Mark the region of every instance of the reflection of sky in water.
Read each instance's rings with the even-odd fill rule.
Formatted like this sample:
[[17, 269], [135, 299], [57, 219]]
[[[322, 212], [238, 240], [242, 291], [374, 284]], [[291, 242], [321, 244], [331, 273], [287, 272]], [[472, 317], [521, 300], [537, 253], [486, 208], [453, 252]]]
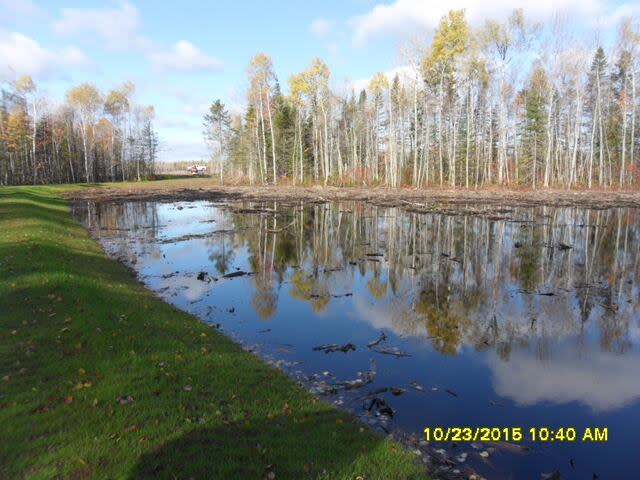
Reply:
[[594, 349], [586, 353], [582, 359], [569, 351], [560, 349], [551, 362], [542, 362], [529, 352], [517, 351], [507, 363], [492, 354], [487, 360], [488, 365], [492, 372], [494, 388], [498, 395], [511, 398], [519, 405], [535, 405], [547, 401], [555, 403], [566, 403], [575, 402], [588, 406], [597, 411], [606, 411], [624, 407], [640, 397], [640, 374], [638, 370], [640, 363], [640, 354], [635, 352], [624, 355], [618, 355]]
[[[147, 203], [89, 206], [91, 225], [97, 226], [108, 252], [131, 263], [148, 286], [169, 301], [211, 323], [219, 323], [225, 333], [269, 356], [299, 363], [296, 368], [307, 374], [330, 371], [339, 379], [353, 379], [375, 359], [378, 377], [368, 390], [394, 385], [408, 388], [406, 395], [385, 397], [397, 412], [391, 426], [418, 433], [427, 425], [610, 427], [610, 441], [603, 445], [537, 445], [525, 456], [496, 451], [485, 465], [468, 445], [454, 447], [453, 452], [469, 451], [472, 464], [487, 476], [499, 478], [540, 478], [540, 473], [559, 469], [565, 478], [590, 478], [595, 471], [602, 478], [634, 478], [637, 465], [637, 433], [640, 426], [640, 343], [639, 266], [640, 219], [637, 210], [590, 211], [575, 209], [528, 208], [506, 213], [504, 222], [468, 216], [419, 215], [353, 203], [336, 205], [278, 206], [273, 204], [217, 205], [206, 202]], [[405, 358], [376, 354], [365, 346], [382, 332], [389, 334], [388, 344], [412, 355]], [[348, 342], [358, 345], [356, 352], [324, 354], [311, 349], [318, 344]], [[221, 275], [239, 269], [256, 275], [226, 280]], [[343, 397], [347, 407], [360, 413], [360, 401], [352, 400], [357, 393]], [[424, 386], [427, 392], [411, 390], [411, 381]], [[197, 279], [198, 272], [207, 272], [206, 282]], [[240, 206], [254, 213], [237, 213]]]

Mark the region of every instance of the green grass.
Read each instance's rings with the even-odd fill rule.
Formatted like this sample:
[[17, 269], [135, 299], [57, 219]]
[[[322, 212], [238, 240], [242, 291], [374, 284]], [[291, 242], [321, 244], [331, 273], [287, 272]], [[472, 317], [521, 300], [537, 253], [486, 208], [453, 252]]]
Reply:
[[273, 472], [276, 478], [402, 479], [422, 477], [423, 472], [412, 454], [367, 430], [348, 415], [314, 398], [282, 373], [270, 367], [200, 321], [154, 297], [123, 266], [105, 256], [96, 242], [69, 216], [67, 203], [59, 195], [72, 187], [4, 187], [0, 191], [0, 479], [37, 478], [180, 478], [261, 479]]

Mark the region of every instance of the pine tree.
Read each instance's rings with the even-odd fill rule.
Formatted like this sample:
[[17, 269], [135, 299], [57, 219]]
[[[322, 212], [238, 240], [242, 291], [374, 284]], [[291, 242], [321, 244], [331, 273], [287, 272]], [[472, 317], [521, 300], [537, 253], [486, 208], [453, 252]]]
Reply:
[[217, 164], [220, 183], [224, 183], [224, 162], [228, 151], [228, 147], [230, 132], [230, 117], [223, 103], [218, 99], [210, 105], [207, 115], [206, 113], [203, 120], [204, 134], [207, 142], [212, 153], [212, 170], [214, 162]]
[[532, 73], [528, 90], [524, 94], [526, 101], [526, 107], [523, 139], [525, 146], [526, 155], [529, 160], [530, 168], [530, 180], [533, 188], [536, 187], [539, 168], [542, 163], [544, 156], [544, 146], [546, 142], [546, 130], [545, 126], [546, 120], [546, 97], [545, 93], [548, 88], [548, 79], [544, 70], [540, 66], [536, 66]]

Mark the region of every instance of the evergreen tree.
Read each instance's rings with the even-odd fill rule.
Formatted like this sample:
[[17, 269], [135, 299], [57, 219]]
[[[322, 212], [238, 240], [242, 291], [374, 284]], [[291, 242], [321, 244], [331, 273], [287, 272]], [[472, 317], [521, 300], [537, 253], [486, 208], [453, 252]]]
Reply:
[[544, 157], [544, 146], [546, 142], [546, 97], [545, 93], [548, 88], [548, 79], [545, 71], [540, 66], [536, 66], [532, 73], [528, 90], [524, 94], [526, 101], [526, 107], [523, 139], [525, 150], [525, 154], [529, 161], [530, 180], [534, 189], [536, 186], [539, 169], [542, 164]]
[[204, 134], [208, 145], [212, 153], [212, 168], [214, 163], [217, 165], [220, 182], [223, 183], [224, 179], [224, 164], [228, 151], [228, 147], [230, 132], [230, 117], [223, 103], [218, 99], [211, 104], [203, 119]]

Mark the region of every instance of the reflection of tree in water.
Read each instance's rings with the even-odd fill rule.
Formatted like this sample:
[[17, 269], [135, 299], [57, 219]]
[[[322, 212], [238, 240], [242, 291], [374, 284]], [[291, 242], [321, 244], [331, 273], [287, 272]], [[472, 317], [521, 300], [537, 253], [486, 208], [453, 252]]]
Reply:
[[254, 294], [253, 293], [251, 304], [254, 309], [263, 320], [267, 320], [275, 314], [277, 308], [278, 296], [274, 290], [271, 282], [267, 282], [255, 281], [256, 288]]
[[158, 204], [154, 202], [134, 202], [111, 204], [104, 204], [87, 202], [86, 220], [88, 228], [100, 228], [100, 235], [112, 238], [111, 244], [118, 247], [116, 253], [119, 257], [124, 257], [130, 254], [130, 239], [134, 238], [140, 241], [141, 246], [157, 240], [160, 227], [158, 217]]
[[213, 262], [214, 266], [219, 273], [223, 275], [229, 272], [231, 266], [235, 259], [236, 255], [235, 250], [232, 245], [229, 245], [225, 235], [223, 234], [220, 241], [218, 243], [214, 243], [214, 247], [209, 254], [209, 260]]
[[376, 274], [368, 280], [367, 285], [367, 289], [376, 300], [380, 300], [386, 296], [388, 285], [387, 281], [382, 281], [379, 275], [380, 274]]
[[276, 244], [275, 253], [275, 267], [278, 272], [284, 272], [289, 265], [296, 265], [298, 261], [295, 238], [294, 236], [287, 231], [275, 237]]
[[536, 285], [536, 275], [539, 271], [538, 264], [538, 259], [536, 255], [539, 251], [539, 249], [535, 247], [531, 239], [526, 239], [524, 245], [516, 249], [516, 261], [513, 262], [511, 270], [513, 277], [518, 279], [523, 289], [530, 290], [534, 289]]
[[[316, 204], [261, 202], [241, 205], [257, 213], [239, 213], [233, 209], [220, 212], [222, 224], [234, 232], [210, 237], [211, 259], [220, 273], [230, 270], [239, 249], [246, 248], [251, 269], [259, 273], [250, 279], [254, 290], [252, 304], [264, 319], [276, 313], [279, 285], [289, 281], [288, 294], [309, 303], [316, 313], [326, 309], [338, 287], [363, 283], [375, 301], [388, 306], [391, 328], [399, 332], [435, 336], [434, 345], [443, 353], [454, 353], [465, 343], [477, 349], [493, 349], [506, 360], [514, 349], [529, 345], [542, 358], [548, 355], [551, 340], [569, 336], [585, 342], [587, 328], [596, 328], [602, 350], [624, 352], [631, 344], [628, 327], [638, 320], [640, 213], [631, 209], [587, 210], [543, 207], [519, 208], [504, 215], [505, 221], [478, 216], [410, 213], [397, 208], [383, 208], [356, 202]], [[157, 205], [141, 203], [111, 206], [98, 218], [102, 226], [113, 229], [144, 225], [153, 227], [136, 234], [157, 237]]]
[[[478, 216], [452, 216], [407, 213], [395, 208], [386, 209], [350, 202], [339, 204], [281, 206], [278, 211], [290, 227], [278, 232], [273, 223], [255, 220], [263, 233], [248, 232], [247, 240], [258, 270], [285, 272], [288, 266], [299, 267], [288, 276], [291, 296], [310, 302], [315, 311], [322, 311], [330, 301], [331, 287], [338, 279], [348, 281], [355, 276], [368, 276], [365, 287], [376, 301], [389, 297], [393, 327], [404, 332], [416, 331], [416, 316], [423, 322], [437, 349], [445, 353], [455, 353], [462, 343], [468, 343], [481, 350], [491, 348], [506, 360], [514, 347], [536, 342], [536, 350], [545, 356], [547, 339], [565, 335], [583, 335], [583, 323], [595, 315], [599, 319], [603, 350], [622, 351], [633, 306], [618, 300], [630, 295], [638, 280], [631, 266], [638, 263], [637, 253], [639, 226], [636, 213], [618, 226], [623, 214], [615, 211], [590, 211], [544, 207], [520, 209], [512, 214], [513, 222], [489, 220]], [[609, 312], [600, 305], [615, 305], [622, 311]], [[270, 239], [264, 237], [265, 228], [273, 232]], [[276, 258], [269, 260], [270, 251], [276, 252]], [[406, 308], [413, 297], [413, 309]], [[402, 297], [413, 290], [420, 293]]]
[[600, 345], [603, 350], [623, 354], [631, 348], [632, 343], [629, 337], [629, 318], [625, 316], [620, 316], [609, 310], [606, 314], [601, 316], [599, 321], [600, 325]]
[[430, 285], [422, 289], [415, 300], [414, 305], [414, 310], [424, 319], [429, 336], [432, 337], [432, 343], [435, 349], [441, 353], [450, 355], [457, 353], [462, 341], [462, 334], [464, 327], [463, 322], [460, 317], [452, 311], [453, 307], [450, 303], [450, 298], [445, 294], [439, 293], [436, 288]]
[[325, 310], [330, 300], [329, 290], [326, 283], [319, 283], [317, 273], [313, 274], [308, 274], [302, 270], [297, 270], [289, 276], [289, 281], [291, 285], [289, 291], [289, 295], [296, 299], [308, 301], [315, 312], [319, 313]]

